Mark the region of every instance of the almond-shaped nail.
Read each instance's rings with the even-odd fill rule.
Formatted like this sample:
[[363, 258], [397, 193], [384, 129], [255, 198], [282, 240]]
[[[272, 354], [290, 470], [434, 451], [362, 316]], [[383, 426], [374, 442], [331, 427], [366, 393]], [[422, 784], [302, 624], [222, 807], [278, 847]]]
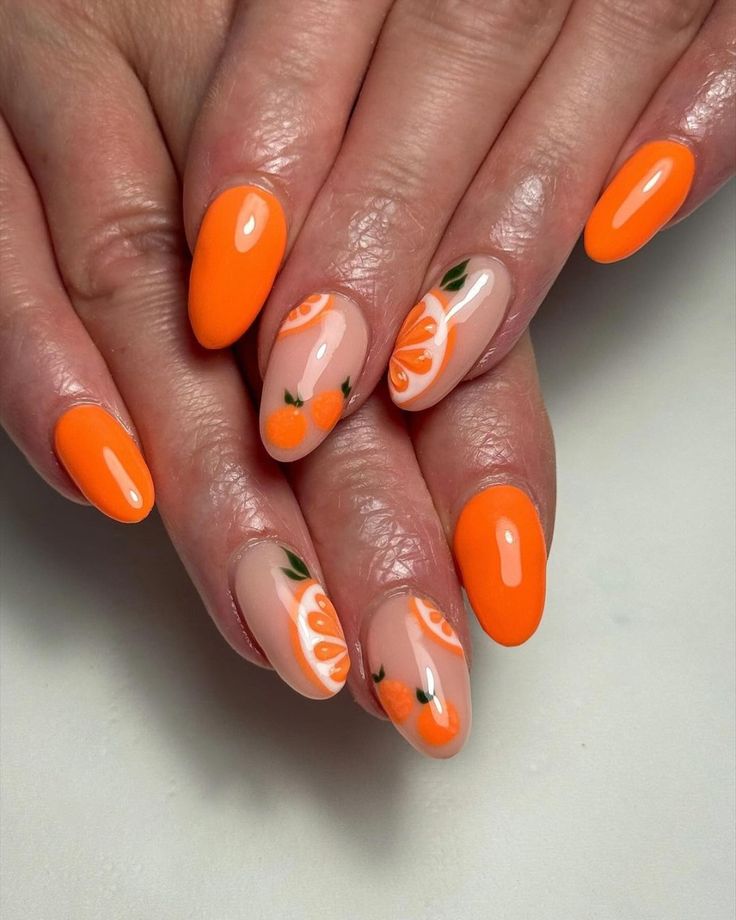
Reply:
[[485, 256], [476, 256], [460, 260], [448, 268], [437, 283], [408, 314], [399, 332], [389, 364], [388, 384], [391, 396], [395, 404], [406, 410], [422, 410], [437, 403], [457, 385], [480, 357], [504, 319], [511, 297], [511, 277], [505, 265], [497, 259]]
[[339, 294], [319, 293], [311, 296], [290, 311], [280, 328], [265, 373], [260, 412], [261, 435], [265, 447], [274, 458], [281, 461], [295, 460], [309, 453], [328, 435], [342, 415], [355, 382], [362, 370], [368, 345], [368, 329], [361, 311], [353, 301]]
[[189, 316], [194, 333], [201, 345], [212, 350], [227, 347], [241, 337], [250, 326], [262, 308], [270, 292], [284, 255], [287, 237], [286, 219], [281, 204], [274, 195], [256, 186], [236, 186], [223, 191], [209, 206], [202, 221], [193, 255], [189, 293]]
[[585, 228], [584, 241], [586, 252], [595, 262], [610, 263], [628, 257], [642, 247], [675, 216], [688, 196], [695, 173], [695, 159], [691, 150], [684, 144], [670, 140], [658, 140], [643, 145], [623, 164], [601, 196], [590, 215]]
[[517, 646], [528, 640], [538, 627], [544, 608], [546, 584], [546, 548], [543, 531], [533, 503], [525, 492], [513, 486], [499, 485], [487, 488], [473, 496], [462, 509], [455, 528], [453, 544], [454, 553], [470, 603], [482, 627], [490, 637], [504, 646]]
[[335, 695], [345, 684], [350, 664], [348, 652], [342, 628], [334, 607], [321, 584], [313, 577], [303, 559], [290, 548], [271, 540], [251, 545], [239, 560], [235, 569], [234, 588], [237, 603], [249, 630], [280, 677], [296, 691], [311, 699], [326, 699]]
[[419, 751], [433, 758], [449, 758], [459, 751], [468, 737], [471, 723], [471, 703], [469, 673], [463, 648], [457, 635], [440, 610], [428, 599], [412, 594], [390, 596], [369, 618], [364, 641], [368, 665], [375, 692], [386, 714], [403, 737]]
[[85, 404], [69, 408], [57, 421], [54, 432], [55, 451], [61, 463], [84, 496], [103, 513], [122, 523], [137, 523], [148, 515], [154, 505], [154, 487], [148, 466], [133, 439], [118, 421], [109, 413], [97, 405]]

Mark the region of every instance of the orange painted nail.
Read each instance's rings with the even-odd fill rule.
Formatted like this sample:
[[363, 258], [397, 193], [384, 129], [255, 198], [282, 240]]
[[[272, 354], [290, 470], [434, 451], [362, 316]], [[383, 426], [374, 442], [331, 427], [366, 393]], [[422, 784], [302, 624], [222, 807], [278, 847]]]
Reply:
[[57, 420], [54, 433], [55, 450], [60, 461], [72, 479], [86, 498], [103, 513], [122, 523], [135, 523], [144, 519], [152, 509], [154, 501], [154, 487], [148, 467], [135, 442], [115, 418], [99, 406], [86, 404], [72, 407]]
[[215, 349], [227, 347], [240, 338], [251, 325], [266, 301], [283, 258], [287, 236], [286, 219], [279, 201], [271, 193], [254, 186], [240, 186], [225, 190], [211, 203], [203, 219], [194, 251], [190, 280], [189, 301], [190, 321], [198, 341], [206, 348]]
[[585, 226], [584, 241], [587, 254], [596, 261], [606, 263], [614, 262], [629, 256], [645, 245], [679, 210], [687, 197], [694, 177], [695, 161], [692, 151], [684, 144], [669, 140], [649, 142], [637, 150], [621, 167], [596, 204]]
[[512, 486], [500, 485], [490, 487], [476, 494], [466, 503], [459, 516], [454, 535], [454, 552], [470, 603], [482, 627], [496, 641], [505, 646], [517, 646], [529, 639], [538, 627], [544, 609], [546, 576], [546, 549], [543, 531], [533, 504], [525, 492]]

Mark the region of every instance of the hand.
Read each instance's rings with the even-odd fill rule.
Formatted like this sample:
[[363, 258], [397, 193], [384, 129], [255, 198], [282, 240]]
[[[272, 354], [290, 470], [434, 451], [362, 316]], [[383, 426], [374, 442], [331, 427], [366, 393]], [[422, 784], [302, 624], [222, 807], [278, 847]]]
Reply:
[[[460, 748], [470, 725], [470, 705], [465, 650], [469, 650], [467, 625], [445, 538], [453, 534], [469, 592], [486, 629], [509, 645], [527, 638], [542, 614], [546, 538], [551, 536], [554, 497], [552, 447], [528, 344], [524, 342], [494, 373], [472, 383], [418, 421], [411, 442], [386, 398], [371, 400], [327, 445], [292, 470], [295, 493], [260, 447], [251, 404], [232, 353], [205, 354], [193, 342], [183, 310], [185, 272], [175, 164], [185, 155], [171, 140], [167, 150], [156, 122], [174, 118], [165, 106], [154, 115], [142, 87], [122, 52], [128, 28], [116, 6], [94, 25], [75, 16], [55, 19], [52, 6], [24, 10], [8, 46], [22, 50], [11, 92], [9, 70], [0, 79], [0, 101], [13, 131], [0, 124], [0, 158], [3, 226], [0, 235], [0, 352], [5, 384], [0, 399], [2, 422], [47, 482], [75, 501], [84, 496], [113, 517], [132, 522], [146, 515], [154, 501], [150, 466], [164, 523], [215, 621], [235, 650], [254, 663], [271, 664], [292, 687], [309, 696], [324, 698], [339, 690], [347, 676], [346, 648], [353, 661], [350, 684], [361, 704], [377, 713], [383, 705], [407, 739], [430, 754], [446, 757]], [[159, 7], [152, 22], [138, 18], [139, 36], [151, 36], [164, 68], [148, 93], [179, 90], [176, 106], [197, 98], [192, 73], [177, 82], [165, 62], [180, 61], [187, 47], [217, 49], [221, 20], [196, 22], [197, 35], [175, 30], [167, 55], [155, 32]], [[488, 573], [471, 537], [480, 519], [497, 534], [498, 564]], [[342, 628], [321, 585], [323, 574], [340, 609]], [[505, 602], [511, 597], [524, 601], [521, 620]], [[312, 544], [297, 498], [317, 542]], [[144, 52], [134, 71], [146, 71]], [[405, 602], [403, 622], [395, 615]]]
[[[347, 0], [264, 0], [238, 6], [230, 36], [194, 131], [184, 186], [188, 240], [196, 248], [189, 311], [202, 344], [213, 348], [235, 340], [263, 304], [285, 251], [289, 254], [264, 311], [260, 335], [260, 366], [265, 375], [261, 415], [262, 436], [271, 456], [290, 461], [315, 448], [340, 416], [356, 410], [384, 373], [387, 363], [393, 400], [404, 409], [419, 410], [437, 402], [461, 380], [481, 374], [503, 357], [519, 338], [574, 245], [608, 174], [617, 176], [587, 222], [586, 243], [591, 256], [606, 262], [632, 253], [667, 222], [691, 212], [733, 172], [735, 79], [732, 61], [736, 14], [728, 0], [564, 0], [494, 4], [409, 0], [356, 4]], [[231, 242], [236, 215], [268, 229], [262, 241], [241, 253]], [[303, 427], [286, 423], [301, 402], [311, 422]], [[429, 292], [412, 311], [411, 304], [421, 291]]]

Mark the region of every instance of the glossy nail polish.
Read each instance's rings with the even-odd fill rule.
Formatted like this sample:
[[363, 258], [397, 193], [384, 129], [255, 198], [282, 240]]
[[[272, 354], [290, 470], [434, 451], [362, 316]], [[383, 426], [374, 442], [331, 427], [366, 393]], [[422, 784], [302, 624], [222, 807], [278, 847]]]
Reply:
[[54, 432], [54, 445], [58, 459], [84, 496], [100, 511], [119, 522], [134, 523], [141, 521], [148, 515], [154, 505], [154, 487], [148, 467], [132, 437], [112, 415], [97, 405], [85, 404], [71, 407], [57, 421]]
[[637, 150], [622, 166], [604, 192], [592, 211], [585, 228], [584, 241], [587, 254], [595, 261], [609, 263], [628, 257], [642, 247], [675, 216], [687, 197], [693, 181], [695, 170], [695, 159], [690, 149], [682, 143], [670, 140], [649, 142]]
[[291, 549], [271, 540], [251, 545], [237, 562], [234, 575], [234, 591], [237, 603], [251, 633], [280, 677], [296, 691], [311, 699], [326, 699], [335, 695], [345, 684], [350, 665], [348, 651], [341, 626], [335, 610], [324, 589], [312, 575], [303, 560]]
[[225, 190], [211, 203], [204, 216], [195, 247], [190, 278], [189, 305], [190, 322], [199, 343], [210, 350], [229, 346], [242, 336], [257, 316], [268, 297], [285, 252], [287, 230], [284, 212], [277, 198], [265, 190], [255, 186], [238, 186]]
[[328, 435], [343, 413], [354, 384], [362, 369], [368, 345], [368, 329], [360, 309], [353, 301], [339, 294], [322, 293], [311, 296], [290, 312], [280, 327], [265, 374], [261, 403], [260, 423], [262, 440], [272, 457], [281, 461], [295, 460], [309, 453]]
[[369, 617], [365, 633], [364, 646], [375, 693], [386, 714], [406, 740], [419, 751], [433, 758], [448, 758], [458, 752], [468, 737], [471, 721], [471, 706], [469, 673], [463, 648], [453, 628], [430, 600], [411, 594], [391, 596]]
[[408, 314], [399, 332], [389, 364], [388, 382], [391, 396], [395, 404], [406, 410], [422, 410], [437, 403], [462, 379], [481, 355], [503, 321], [511, 298], [511, 277], [503, 263], [493, 257], [475, 256], [457, 262], [448, 268], [439, 281]]
[[528, 640], [538, 627], [544, 609], [546, 576], [546, 549], [543, 531], [533, 503], [525, 492], [513, 486], [499, 485], [487, 488], [473, 496], [463, 507], [456, 525], [453, 544], [454, 553], [470, 603], [481, 625], [491, 638], [503, 645], [516, 646]]

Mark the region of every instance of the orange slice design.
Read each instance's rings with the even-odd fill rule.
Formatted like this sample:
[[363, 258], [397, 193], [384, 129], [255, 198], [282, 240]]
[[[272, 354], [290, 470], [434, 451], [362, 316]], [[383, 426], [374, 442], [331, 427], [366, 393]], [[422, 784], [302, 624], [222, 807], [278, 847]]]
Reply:
[[338, 692], [345, 682], [349, 668], [349, 657], [345, 640], [335, 609], [321, 585], [314, 578], [309, 578], [295, 594], [290, 625], [290, 632], [293, 651], [307, 677], [319, 688], [333, 694]]
[[454, 630], [442, 613], [427, 601], [416, 597], [411, 597], [409, 603], [410, 610], [425, 634], [433, 641], [441, 645], [449, 651], [458, 656], [464, 656], [463, 647]]
[[333, 294], [313, 294], [296, 307], [291, 310], [282, 324], [277, 335], [277, 339], [281, 339], [289, 335], [310, 327], [319, 322], [324, 313], [332, 309], [334, 302]]
[[389, 364], [389, 382], [394, 401], [400, 405], [407, 404], [424, 392], [442, 372], [453, 351], [455, 330], [448, 325], [447, 314], [449, 300], [446, 293], [435, 287], [409, 312], [399, 332]]

